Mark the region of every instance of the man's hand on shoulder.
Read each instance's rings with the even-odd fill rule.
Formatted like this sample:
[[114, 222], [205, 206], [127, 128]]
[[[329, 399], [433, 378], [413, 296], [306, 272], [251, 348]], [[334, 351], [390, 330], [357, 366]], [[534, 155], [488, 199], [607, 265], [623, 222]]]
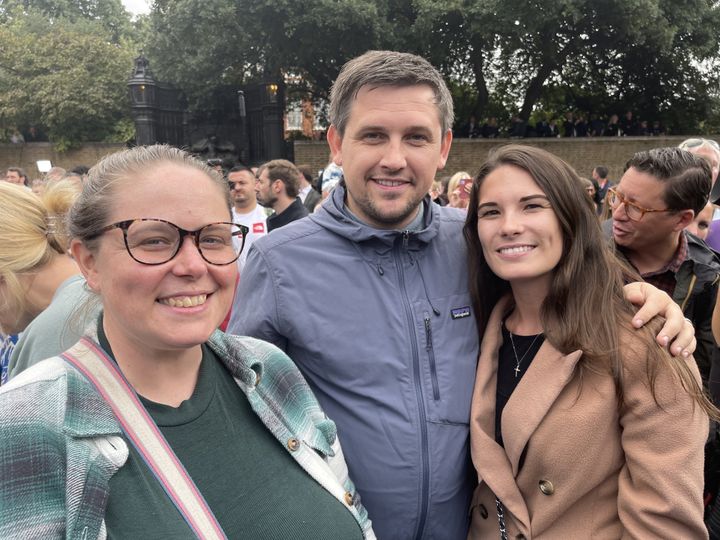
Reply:
[[639, 328], [656, 316], [663, 316], [667, 320], [656, 337], [657, 342], [663, 347], [667, 347], [673, 356], [682, 356], [687, 357], [695, 351], [697, 345], [694, 328], [691, 322], [685, 318], [681, 309], [671, 298], [668, 294], [645, 282], [633, 282], [624, 286], [624, 293], [627, 300], [640, 308], [633, 318], [633, 326]]

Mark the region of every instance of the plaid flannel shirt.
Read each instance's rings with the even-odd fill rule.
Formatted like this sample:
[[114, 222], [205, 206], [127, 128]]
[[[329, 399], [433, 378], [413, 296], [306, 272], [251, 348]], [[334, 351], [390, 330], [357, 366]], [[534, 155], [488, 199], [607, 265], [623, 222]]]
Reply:
[[[0, 390], [0, 499], [0, 539], [31, 538], [105, 539], [106, 533], [103, 518], [108, 496], [108, 480], [127, 460], [128, 450], [119, 425], [110, 408], [87, 380], [58, 356], [44, 361], [21, 373]], [[325, 416], [304, 379], [291, 360], [274, 346], [252, 338], [229, 336], [217, 330], [207, 343], [228, 368], [256, 414], [303, 468], [350, 511], [359, 524], [366, 538], [375, 539], [371, 523], [348, 474], [334, 423]], [[90, 332], [88, 337], [97, 342], [96, 332]], [[301, 444], [287, 444], [292, 439], [297, 439]]]

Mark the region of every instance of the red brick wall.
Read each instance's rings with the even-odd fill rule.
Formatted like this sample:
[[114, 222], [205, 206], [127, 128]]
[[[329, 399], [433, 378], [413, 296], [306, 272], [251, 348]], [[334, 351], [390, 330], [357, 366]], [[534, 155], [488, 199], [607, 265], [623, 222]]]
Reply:
[[[457, 139], [453, 142], [448, 162], [444, 171], [437, 176], [449, 175], [461, 170], [474, 174], [491, 149], [497, 146], [512, 143], [520, 143], [539, 147], [547, 150], [564, 159], [574, 167], [580, 175], [590, 177], [593, 167], [600, 165], [608, 166], [611, 180], [616, 180], [621, 176], [625, 163], [635, 152], [663, 146], [676, 146], [686, 138], [685, 136], [668, 136], [664, 137], [612, 137], [590, 138], [564, 138], [504, 139]], [[315, 169], [321, 169], [327, 164], [329, 149], [326, 142], [295, 141], [295, 163], [300, 164], [309, 164]]]
[[106, 155], [127, 148], [123, 143], [87, 143], [79, 148], [60, 153], [56, 151], [51, 143], [29, 143], [25, 144], [0, 144], [0, 173], [4, 173], [5, 168], [12, 166], [19, 166], [23, 168], [31, 180], [42, 176], [35, 165], [37, 160], [50, 160], [53, 166], [58, 166], [68, 170], [80, 165], [92, 166]]

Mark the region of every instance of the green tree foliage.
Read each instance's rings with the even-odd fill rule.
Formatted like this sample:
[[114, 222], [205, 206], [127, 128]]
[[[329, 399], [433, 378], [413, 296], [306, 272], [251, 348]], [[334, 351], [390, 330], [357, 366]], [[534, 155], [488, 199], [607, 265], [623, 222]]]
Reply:
[[697, 66], [700, 62], [716, 56], [720, 25], [720, 8], [711, 0], [540, 0], [415, 0], [419, 8], [415, 25], [421, 35], [430, 36], [423, 51], [449, 74], [473, 81], [477, 91], [476, 115], [485, 112], [493, 94], [511, 110], [518, 106], [521, 118], [527, 120], [537, 105], [553, 104], [559, 89], [564, 89], [569, 109], [584, 101], [592, 101], [602, 113], [606, 107], [632, 107], [644, 111], [684, 111], [673, 120], [686, 125], [696, 120], [711, 99], [708, 93], [715, 80]]
[[325, 95], [343, 63], [352, 57], [384, 43], [383, 35], [387, 27], [387, 8], [374, 0], [308, 0], [301, 2], [294, 0], [156, 0], [151, 17], [152, 30], [147, 55], [158, 78], [176, 84], [186, 92], [192, 105], [201, 104], [209, 98], [214, 85], [239, 85], [254, 79], [274, 79], [291, 74], [304, 88], [318, 96]]
[[60, 149], [84, 141], [109, 140], [126, 134], [129, 121], [129, 107], [126, 84], [132, 65], [132, 59], [135, 46], [123, 38], [117, 43], [104, 26], [86, 19], [74, 21], [61, 17], [49, 17], [43, 13], [24, 11], [20, 17], [17, 9], [0, 26], [0, 126], [10, 127], [14, 126], [41, 125]]
[[388, 48], [419, 53], [438, 66], [452, 83], [461, 114], [472, 112], [480, 118], [503, 108], [527, 120], [537, 107], [565, 110], [580, 107], [605, 114], [628, 106], [688, 129], [708, 114], [716, 78], [699, 67], [718, 55], [720, 10], [715, 0], [421, 0], [259, 0], [156, 0], [151, 19], [152, 30], [148, 54], [158, 74], [186, 90], [196, 103], [208, 95], [212, 83], [238, 85], [253, 79], [292, 75], [317, 96], [325, 96], [344, 61], [371, 48]]
[[123, 6], [121, 0], [3, 0], [0, 4], [0, 21], [5, 21], [12, 18], [17, 18], [41, 14], [45, 20], [56, 21], [66, 21], [74, 23], [91, 22], [99, 25], [107, 31], [114, 42], [118, 42], [123, 38], [128, 38], [132, 33], [132, 26], [129, 15]]

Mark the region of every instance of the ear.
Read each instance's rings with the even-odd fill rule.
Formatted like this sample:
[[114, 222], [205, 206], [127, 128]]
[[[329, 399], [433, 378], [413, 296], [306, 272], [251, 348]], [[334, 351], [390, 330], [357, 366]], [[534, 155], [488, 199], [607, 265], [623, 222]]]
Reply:
[[693, 210], [688, 209], [682, 211], [677, 214], [678, 218], [678, 221], [673, 231], [680, 231], [687, 227], [695, 218], [695, 214]]
[[333, 158], [333, 162], [339, 166], [342, 166], [342, 155], [341, 151], [342, 143], [342, 137], [335, 126], [331, 125], [328, 130], [327, 134], [327, 138]]
[[452, 132], [449, 128], [445, 134], [442, 138], [441, 145], [440, 157], [437, 168], [438, 170], [442, 170], [445, 167], [448, 157], [451, 146], [453, 135], [452, 137]]
[[98, 293], [100, 290], [100, 283], [99, 274], [97, 270], [97, 263], [95, 255], [84, 243], [77, 239], [72, 239], [70, 246], [70, 252], [73, 258], [78, 265], [91, 290]]

